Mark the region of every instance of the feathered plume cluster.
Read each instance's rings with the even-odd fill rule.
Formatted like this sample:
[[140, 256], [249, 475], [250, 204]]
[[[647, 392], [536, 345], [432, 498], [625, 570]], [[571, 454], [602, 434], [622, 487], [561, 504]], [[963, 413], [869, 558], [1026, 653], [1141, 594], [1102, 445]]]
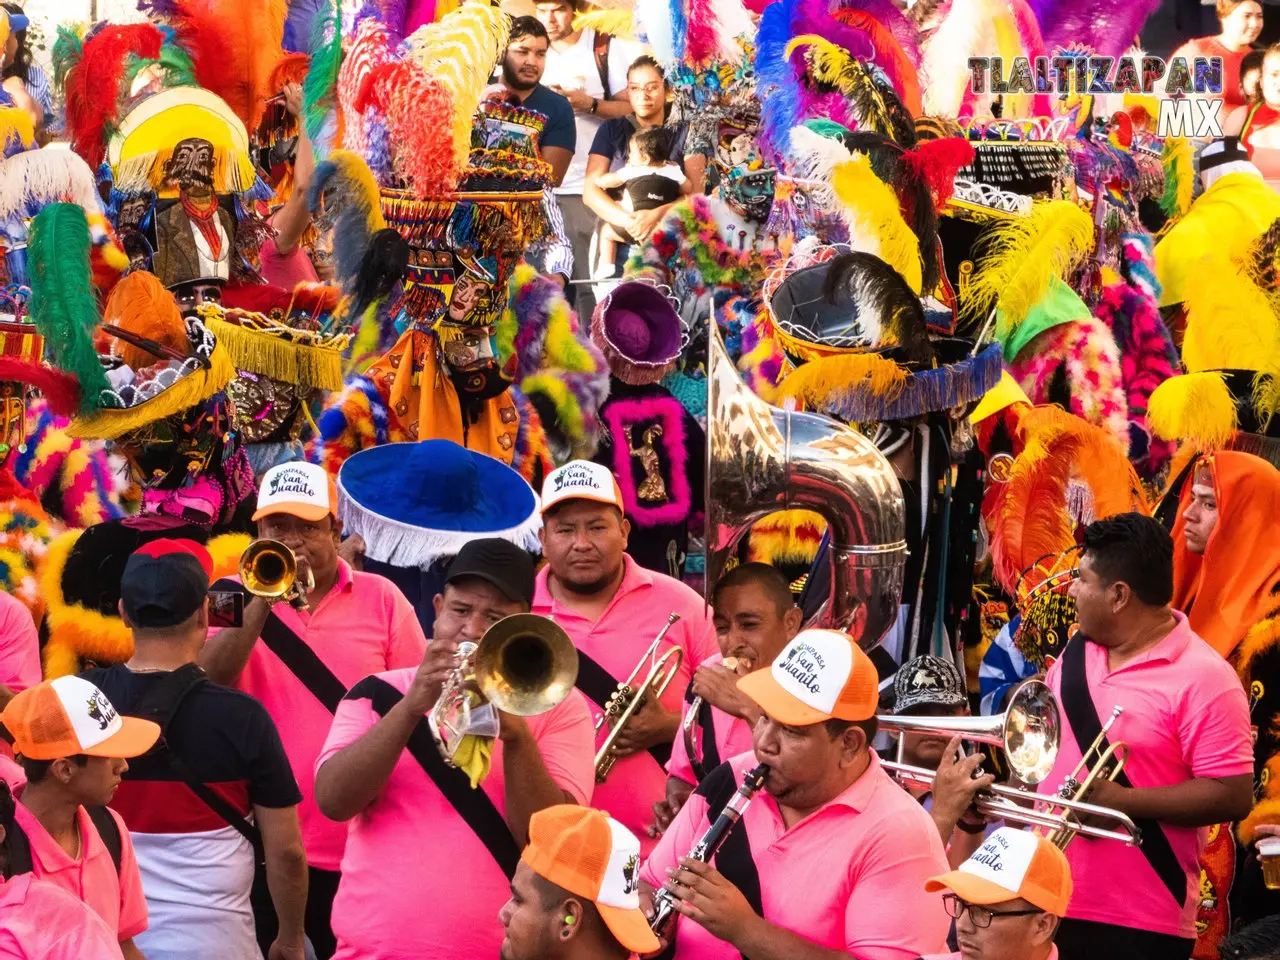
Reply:
[[874, 254], [891, 266], [918, 297], [922, 289], [922, 269], [919, 240], [904, 221], [896, 194], [874, 174], [867, 156], [855, 153], [850, 159], [836, 168], [832, 178], [832, 188], [844, 207], [844, 215], [850, 226], [850, 243], [856, 249]]
[[311, 52], [310, 65], [303, 82], [303, 124], [308, 136], [314, 143], [320, 135], [327, 117], [336, 108], [336, 91], [342, 60], [342, 40], [341, 19], [332, 0], [325, 0], [323, 9], [317, 13], [312, 21], [309, 39]]
[[350, 151], [341, 150], [332, 152], [329, 159], [317, 166], [309, 188], [308, 203], [314, 216], [322, 211], [335, 217], [334, 242], [336, 279], [345, 287], [354, 281], [373, 234], [387, 227], [381, 211], [379, 190], [371, 171], [360, 156]]
[[437, 126], [447, 120], [451, 128], [454, 165], [459, 173], [464, 169], [469, 155], [471, 134], [475, 113], [488, 82], [490, 71], [505, 49], [510, 29], [510, 18], [488, 0], [469, 0], [465, 4], [439, 21], [422, 27], [408, 39], [408, 58], [442, 86], [448, 95], [448, 109], [434, 114], [428, 121]]
[[1006, 331], [1021, 322], [1045, 295], [1053, 278], [1063, 279], [1094, 247], [1094, 225], [1089, 215], [1071, 201], [1057, 200], [1036, 205], [1029, 216], [1010, 218], [991, 229], [979, 241], [975, 266], [964, 310], [968, 316], [984, 318], [992, 308], [997, 307]]
[[90, 235], [84, 210], [75, 204], [55, 203], [44, 207], [32, 224], [28, 250], [33, 292], [29, 304], [29, 312], [57, 368], [73, 376], [80, 383], [82, 393], [81, 412], [90, 412], [101, 404], [101, 392], [110, 389], [93, 344], [92, 333], [99, 320], [98, 308], [90, 282]]

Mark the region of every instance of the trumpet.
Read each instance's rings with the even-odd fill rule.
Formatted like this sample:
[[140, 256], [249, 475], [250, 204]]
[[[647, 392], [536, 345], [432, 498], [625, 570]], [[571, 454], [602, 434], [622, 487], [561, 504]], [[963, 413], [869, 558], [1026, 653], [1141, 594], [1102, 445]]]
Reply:
[[[1059, 803], [1070, 802], [1074, 805], [1087, 795], [1092, 785], [1102, 779], [1113, 782], [1121, 774], [1127, 761], [1128, 747], [1125, 743], [1109, 744], [1105, 751], [1101, 746], [1113, 724], [1123, 714], [1123, 707], [1116, 705], [1113, 712], [1072, 772], [1058, 789]], [[1064, 850], [1076, 833], [1084, 832], [1076, 818], [1072, 817], [1068, 822], [1050, 834], [1049, 839]], [[1082, 783], [1078, 778], [1087, 767], [1089, 771]], [[1064, 807], [1064, 816], [1071, 816], [1071, 807]], [[1091, 755], [1097, 756], [1090, 762]]]
[[[1058, 756], [1061, 729], [1060, 708], [1049, 687], [1039, 680], [1027, 680], [1016, 689], [1004, 715], [984, 717], [877, 716], [879, 727], [901, 733], [928, 733], [962, 738], [1003, 747], [1012, 771], [1024, 785], [1035, 786], [1048, 777]], [[1140, 842], [1140, 829], [1125, 813], [1085, 802], [1081, 799], [1102, 768], [1101, 759], [1081, 786], [1075, 783], [1093, 747], [1055, 797], [996, 783], [979, 795], [974, 804], [979, 814], [990, 819], [1002, 819], [1050, 831], [1049, 838], [1062, 848], [1077, 834], [1135, 845]], [[898, 740], [898, 760], [882, 763], [901, 782], [932, 788], [936, 772], [903, 763], [904, 740]], [[1098, 825], [1100, 821], [1112, 824], [1114, 829]], [[1102, 758], [1114, 756], [1110, 750]]]
[[298, 567], [296, 556], [287, 545], [277, 540], [263, 538], [253, 541], [241, 556], [239, 563], [239, 573], [242, 584], [251, 595], [270, 600], [284, 600], [299, 608], [306, 606], [308, 593], [315, 588], [314, 576], [308, 566], [305, 578], [300, 580], [297, 573]]
[[[667, 622], [651, 643], [629, 676], [611, 695], [595, 727], [597, 734], [606, 722], [611, 722], [611, 728], [595, 757], [596, 783], [603, 783], [617, 760], [615, 749], [616, 740], [633, 716], [651, 697], [660, 698], [674, 678], [682, 662], [683, 653], [679, 647], [673, 647], [658, 657], [659, 646], [672, 626], [681, 618], [672, 611]], [[637, 677], [647, 663], [648, 669], [643, 681], [638, 685], [634, 685]]]
[[[769, 771], [768, 765], [761, 764], [745, 773], [742, 784], [726, 804], [718, 816], [688, 854], [689, 858], [708, 863], [722, 845], [754, 796], [764, 784]], [[661, 937], [674, 911], [675, 897], [666, 888], [660, 888], [653, 896], [654, 916], [650, 922], [651, 929]]]
[[[699, 732], [699, 715], [705, 699], [699, 695], [692, 700], [682, 724], [682, 731], [687, 755], [694, 773], [700, 782], [705, 774]], [[723, 666], [735, 671], [742, 667], [749, 672], [753, 666], [751, 657], [723, 657]]]
[[426, 720], [445, 763], [456, 767], [454, 759], [465, 736], [497, 737], [499, 727], [498, 710], [524, 717], [544, 713], [562, 702], [574, 688], [578, 669], [578, 652], [565, 632], [550, 619], [524, 612], [501, 619], [486, 631], [478, 643], [465, 642], [458, 645], [453, 670]]

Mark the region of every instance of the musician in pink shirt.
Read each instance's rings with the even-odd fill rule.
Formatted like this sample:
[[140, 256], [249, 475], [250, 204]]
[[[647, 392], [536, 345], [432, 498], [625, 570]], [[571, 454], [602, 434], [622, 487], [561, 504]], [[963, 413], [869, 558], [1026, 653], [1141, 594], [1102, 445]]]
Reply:
[[479, 642], [489, 628], [508, 615], [526, 612], [533, 592], [533, 563], [527, 552], [505, 540], [486, 538], [468, 542], [450, 565], [443, 594], [437, 596], [434, 636], [419, 667], [381, 673], [358, 682], [341, 702], [317, 763], [315, 790], [320, 810], [334, 821], [347, 821], [349, 830], [332, 917], [338, 960], [386, 960], [496, 957], [503, 932], [493, 920], [509, 897], [509, 883], [535, 811], [563, 803], [588, 804], [593, 788], [593, 732], [584, 697], [576, 690], [550, 711], [525, 718], [500, 713], [500, 727], [487, 768], [457, 757], [460, 770], [445, 765], [424, 721], [454, 669], [458, 643]]
[[[751, 751], [752, 730], [761, 713], [757, 705], [738, 690], [736, 680], [754, 669], [766, 669], [800, 629], [802, 615], [783, 575], [771, 565], [753, 562], [739, 565], [721, 578], [712, 595], [713, 619], [720, 651], [699, 665], [686, 696], [680, 734], [673, 741], [668, 773], [666, 799], [654, 805], [655, 831], [664, 830], [706, 773], [718, 766], [721, 760]], [[696, 756], [690, 758], [685, 730], [694, 698], [703, 698], [692, 732]], [[724, 658], [734, 658], [733, 666], [727, 666]]]
[[[580, 655], [578, 681], [596, 719], [618, 684], [629, 676], [673, 612], [680, 616], [659, 646], [658, 657], [675, 647], [683, 654], [680, 666], [661, 699], [651, 698], [634, 714], [617, 741], [617, 762], [595, 791], [594, 803], [640, 837], [644, 853], [654, 844], [649, 828], [654, 821], [653, 804], [665, 797], [666, 763], [680, 724], [680, 706], [695, 667], [719, 650], [706, 604], [690, 587], [673, 578], [641, 567], [625, 553], [630, 525], [623, 515], [622, 497], [611, 472], [603, 465], [575, 460], [549, 474], [543, 487], [543, 550], [547, 563], [538, 575], [532, 612], [552, 618], [571, 637]], [[646, 660], [635, 681], [641, 683], [650, 666]], [[605, 724], [597, 741], [602, 742], [609, 727]]]
[[930, 891], [948, 890], [943, 899], [947, 914], [956, 920], [958, 952], [923, 956], [919, 960], [1057, 960], [1058, 952], [1053, 940], [1072, 894], [1072, 876], [1066, 857], [1052, 842], [1031, 832], [1005, 827], [994, 832], [971, 857], [953, 871], [929, 880], [925, 888]]
[[[876, 731], [878, 676], [873, 663], [846, 632], [813, 629], [801, 631], [769, 668], [739, 679], [738, 685], [764, 712], [754, 731], [754, 752], [733, 758], [709, 774], [676, 817], [641, 870], [642, 883], [664, 887], [676, 897], [674, 936], [676, 960], [836, 960], [909, 960], [943, 948], [949, 924], [938, 895], [924, 891], [927, 878], [945, 871], [947, 863], [939, 833], [926, 812], [885, 773], [870, 745]], [[687, 856], [746, 773], [759, 763], [769, 768], [763, 785], [709, 865]]]

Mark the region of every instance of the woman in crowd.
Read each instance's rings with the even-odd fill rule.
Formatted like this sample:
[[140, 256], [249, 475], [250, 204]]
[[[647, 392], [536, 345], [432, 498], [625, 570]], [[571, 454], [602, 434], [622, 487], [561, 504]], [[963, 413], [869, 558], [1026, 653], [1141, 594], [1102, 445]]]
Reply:
[[1255, 0], [1217, 0], [1215, 7], [1222, 31], [1217, 35], [1190, 40], [1175, 51], [1172, 57], [1185, 57], [1189, 66], [1196, 57], [1212, 58], [1219, 57], [1222, 61], [1223, 103], [1222, 110], [1223, 116], [1229, 115], [1231, 111], [1246, 104], [1246, 99], [1241, 86], [1241, 62], [1257, 40], [1262, 30], [1263, 22], [1262, 6]]
[[1251, 160], [1272, 187], [1280, 186], [1280, 43], [1267, 48], [1264, 56], [1256, 100], [1250, 104], [1239, 107], [1228, 116], [1224, 125], [1226, 135], [1238, 135], [1242, 146], [1248, 151]]

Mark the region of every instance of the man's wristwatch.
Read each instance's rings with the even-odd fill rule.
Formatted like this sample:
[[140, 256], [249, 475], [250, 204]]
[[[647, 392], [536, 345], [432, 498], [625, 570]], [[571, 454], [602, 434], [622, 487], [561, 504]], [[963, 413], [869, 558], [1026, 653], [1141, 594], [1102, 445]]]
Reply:
[[592, 101], [590, 111], [591, 115], [596, 115], [598, 110], [599, 104], [599, 98], [592, 98]]

